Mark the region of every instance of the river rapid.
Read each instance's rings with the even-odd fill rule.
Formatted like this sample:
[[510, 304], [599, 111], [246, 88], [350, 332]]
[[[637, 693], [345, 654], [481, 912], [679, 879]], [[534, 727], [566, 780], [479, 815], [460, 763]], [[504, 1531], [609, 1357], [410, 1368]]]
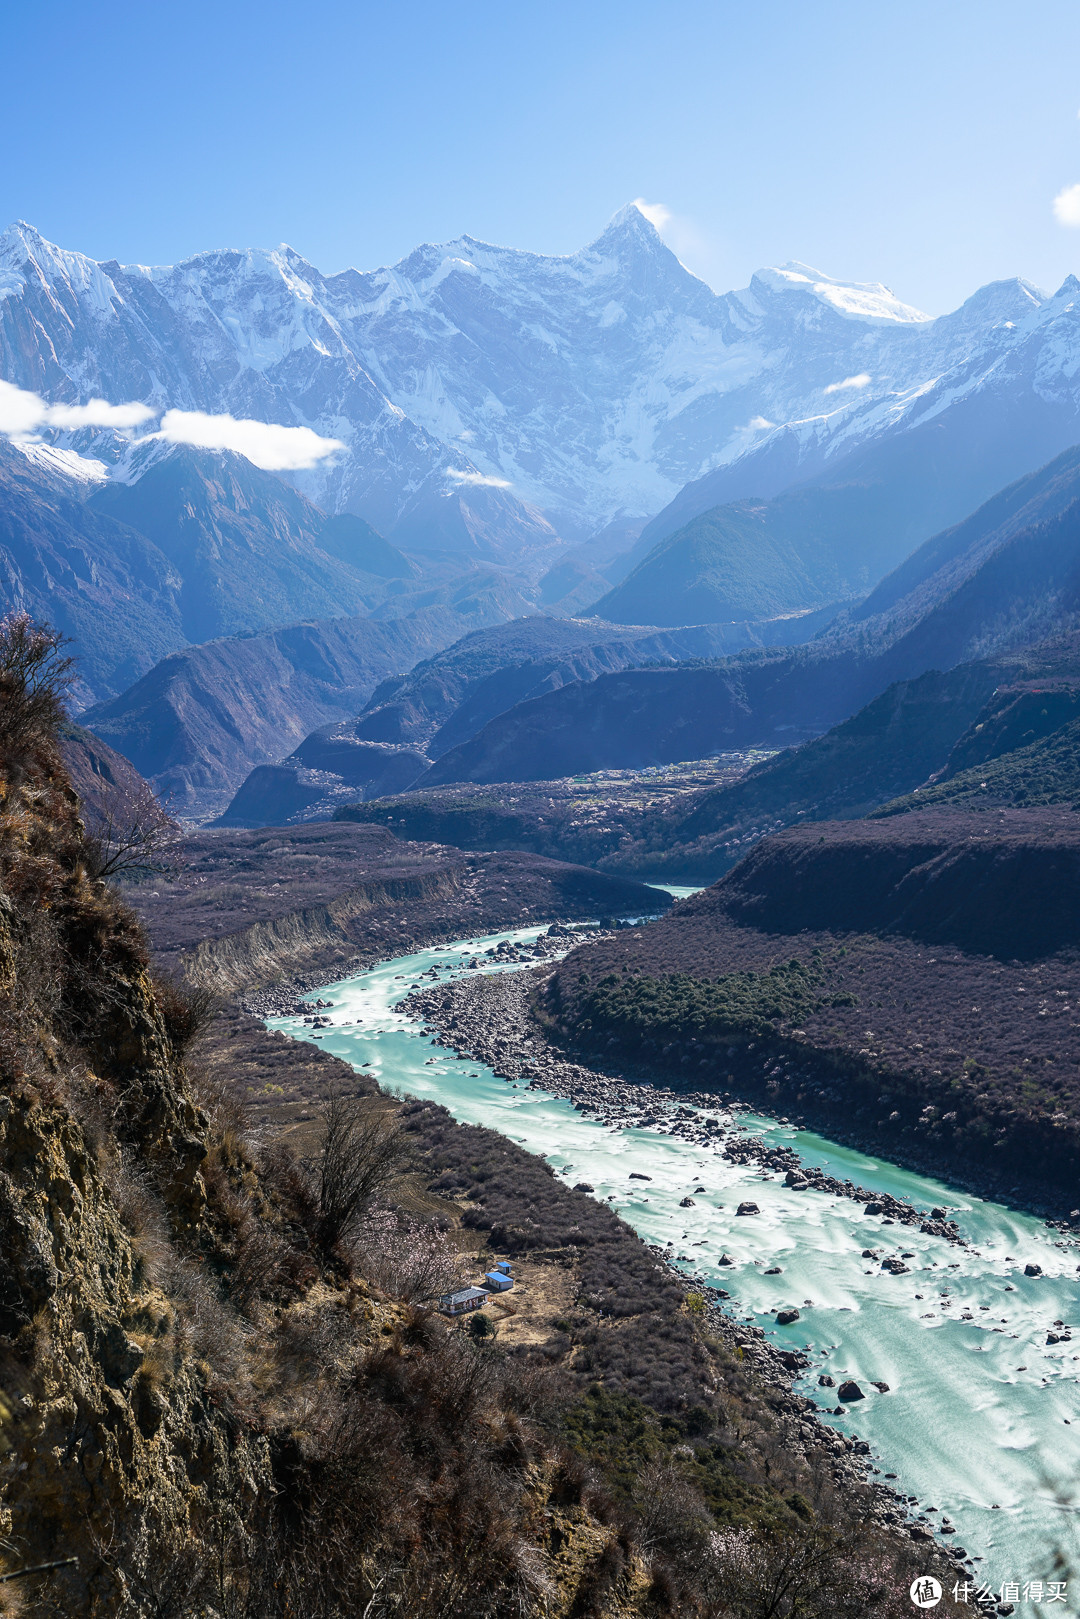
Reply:
[[[314, 1030], [298, 1017], [268, 1019], [268, 1026], [319, 1044], [352, 1066], [369, 1070], [387, 1092], [439, 1101], [460, 1121], [494, 1128], [539, 1155], [573, 1182], [588, 1181], [646, 1241], [662, 1247], [680, 1270], [729, 1292], [728, 1311], [763, 1328], [776, 1346], [806, 1351], [812, 1363], [794, 1387], [816, 1400], [826, 1423], [869, 1442], [873, 1464], [935, 1529], [947, 1520], [956, 1528], [941, 1544], [963, 1546], [974, 1561], [975, 1579], [998, 1593], [1005, 1582], [1017, 1582], [1023, 1613], [1026, 1582], [1067, 1578], [1054, 1564], [1059, 1548], [1071, 1566], [1067, 1603], [1049, 1603], [1051, 1613], [1076, 1612], [1080, 1588], [1080, 1336], [1049, 1344], [1070, 1323], [1080, 1329], [1078, 1266], [1080, 1245], [1030, 1217], [771, 1119], [739, 1112], [735, 1119], [766, 1140], [793, 1147], [808, 1165], [928, 1209], [944, 1205], [968, 1242], [962, 1247], [901, 1224], [890, 1228], [851, 1199], [789, 1190], [780, 1176], [725, 1161], [719, 1151], [666, 1135], [661, 1128], [615, 1128], [577, 1113], [567, 1101], [496, 1078], [490, 1069], [435, 1047], [416, 1021], [392, 1008], [435, 966], [441, 981], [467, 975], [466, 960], [501, 940], [532, 941], [543, 930], [531, 928], [435, 948], [381, 964], [309, 995], [332, 1003], [332, 1027]], [[857, 1380], [866, 1396], [836, 1415], [837, 1391], [818, 1385], [821, 1374]], [[880, 1258], [903, 1255], [908, 1274], [881, 1272]], [[775, 1311], [794, 1305], [801, 1313], [794, 1325], [776, 1327]], [[735, 1214], [743, 1199], [758, 1203], [757, 1217]], [[1041, 1266], [1042, 1276], [1024, 1276], [1028, 1264]], [[707, 1116], [731, 1119], [718, 1104]], [[735, 1264], [716, 1265], [725, 1251]]]

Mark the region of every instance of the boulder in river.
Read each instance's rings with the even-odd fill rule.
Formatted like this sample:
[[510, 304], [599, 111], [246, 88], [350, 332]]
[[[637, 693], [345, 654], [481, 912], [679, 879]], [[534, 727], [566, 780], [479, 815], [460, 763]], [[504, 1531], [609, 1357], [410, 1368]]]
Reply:
[[750, 1201], [744, 1201], [739, 1204], [736, 1211], [737, 1216], [749, 1216], [758, 1215], [760, 1212], [758, 1205], [754, 1202]]
[[582, 1181], [574, 1185], [573, 1190], [578, 1192], [591, 1193], [594, 1191], [594, 1187], [589, 1183]]
[[838, 1390], [838, 1398], [843, 1401], [855, 1401], [865, 1398], [864, 1394], [858, 1383], [851, 1378], [841, 1383]]
[[890, 1391], [890, 1386], [886, 1381], [874, 1380], [871, 1385], [880, 1392], [883, 1393]]
[[640, 1172], [631, 1172], [627, 1178], [646, 1181], [651, 1181], [652, 1177], [650, 1175]]
[[682, 1208], [687, 1208], [695, 1206], [695, 1200], [689, 1196], [685, 1196], [680, 1202], [679, 1206]]
[[898, 1258], [887, 1258], [881, 1262], [881, 1269], [889, 1274], [900, 1275], [908, 1273], [911, 1268]]
[[830, 1374], [820, 1374], [818, 1381], [819, 1386], [829, 1388], [835, 1387], [835, 1380]]
[[804, 1189], [808, 1183], [806, 1177], [800, 1170], [791, 1169], [786, 1172], [785, 1182], [788, 1187], [794, 1189]]
[[724, 1251], [716, 1262], [719, 1267], [729, 1267], [734, 1265], [736, 1261]]
[[777, 1324], [783, 1326], [789, 1325], [800, 1319], [800, 1313], [798, 1309], [794, 1307], [784, 1308], [777, 1312], [776, 1319]]
[[1043, 1274], [1041, 1266], [1036, 1263], [1029, 1263], [1025, 1265], [1024, 1272], [1025, 1276], [1032, 1277], [1037, 1277]]

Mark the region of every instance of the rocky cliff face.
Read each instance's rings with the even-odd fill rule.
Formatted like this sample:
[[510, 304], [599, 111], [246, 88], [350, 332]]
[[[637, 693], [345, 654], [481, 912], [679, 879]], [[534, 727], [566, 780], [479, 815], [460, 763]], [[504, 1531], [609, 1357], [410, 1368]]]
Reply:
[[198, 1310], [212, 1307], [199, 1259], [215, 1247], [211, 1120], [188, 1089], [177, 1051], [184, 1008], [154, 987], [140, 932], [130, 912], [94, 874], [95, 847], [84, 835], [76, 799], [47, 726], [48, 691], [29, 694], [9, 667], [0, 669], [0, 1541], [5, 1568], [75, 1558], [48, 1578], [48, 1600], [70, 1615], [121, 1611], [125, 1587], [151, 1577], [150, 1564], [184, 1539], [191, 1515], [249, 1499], [268, 1476], [266, 1441], [242, 1430], [224, 1408]]

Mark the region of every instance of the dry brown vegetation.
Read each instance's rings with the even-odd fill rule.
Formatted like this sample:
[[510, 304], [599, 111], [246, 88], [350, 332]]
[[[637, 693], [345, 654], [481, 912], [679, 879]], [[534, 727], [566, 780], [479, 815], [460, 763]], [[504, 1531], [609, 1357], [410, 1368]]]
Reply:
[[564, 959], [545, 1005], [568, 1037], [621, 1057], [644, 1055], [652, 1068], [680, 1075], [690, 1089], [726, 1088], [816, 1120], [835, 1135], [873, 1145], [896, 1160], [974, 1168], [1002, 1190], [1024, 1187], [1036, 1203], [1073, 1203], [1080, 1164], [1080, 958], [1077, 947], [1080, 835], [1071, 810], [1012, 811], [980, 817], [937, 812], [881, 822], [829, 823], [779, 834], [763, 844], [726, 878], [647, 929], [623, 931]]

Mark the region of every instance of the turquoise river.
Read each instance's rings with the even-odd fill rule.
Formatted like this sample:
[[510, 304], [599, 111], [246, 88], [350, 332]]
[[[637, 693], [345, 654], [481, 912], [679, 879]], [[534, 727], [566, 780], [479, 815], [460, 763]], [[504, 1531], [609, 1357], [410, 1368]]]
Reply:
[[[578, 1114], [567, 1101], [499, 1079], [487, 1067], [434, 1048], [417, 1022], [392, 1008], [435, 965], [441, 981], [466, 974], [466, 959], [503, 938], [531, 941], [541, 930], [527, 929], [428, 950], [385, 963], [316, 993], [333, 1004], [333, 1027], [314, 1032], [297, 1017], [270, 1019], [270, 1026], [319, 1044], [355, 1067], [366, 1067], [390, 1092], [439, 1101], [460, 1121], [488, 1126], [547, 1159], [558, 1173], [589, 1182], [644, 1239], [685, 1257], [679, 1268], [729, 1290], [732, 1314], [759, 1324], [778, 1345], [809, 1351], [812, 1364], [796, 1387], [819, 1402], [825, 1421], [870, 1442], [873, 1463], [933, 1526], [948, 1517], [958, 1532], [951, 1538], [975, 1559], [976, 1579], [998, 1592], [1006, 1581], [1021, 1586], [1020, 1613], [1046, 1607], [1050, 1586], [1023, 1601], [1027, 1581], [1066, 1578], [1053, 1564], [1059, 1550], [1071, 1565], [1067, 1602], [1049, 1604], [1049, 1612], [1077, 1611], [1080, 1516], [1080, 1331], [1071, 1342], [1046, 1343], [1056, 1321], [1080, 1326], [1077, 1298], [1080, 1246], [1035, 1219], [770, 1119], [739, 1115], [756, 1134], [788, 1145], [833, 1175], [930, 1207], [945, 1204], [971, 1246], [961, 1248], [907, 1226], [888, 1232], [852, 1200], [790, 1191], [781, 1178], [648, 1128], [615, 1128]], [[843, 1415], [831, 1414], [817, 1377], [856, 1378], [868, 1395]], [[892, 1276], [861, 1256], [865, 1247], [908, 1254], [909, 1274]], [[777, 1329], [774, 1312], [794, 1303], [802, 1314], [794, 1325]], [[735, 1218], [735, 1205], [748, 1196], [760, 1206], [759, 1218]], [[678, 1202], [701, 1184], [707, 1188], [686, 1211]], [[714, 1268], [725, 1249], [736, 1261], [734, 1268]], [[627, 1180], [634, 1169], [652, 1177], [650, 1182]], [[1042, 1276], [1025, 1277], [1026, 1264], [1040, 1265]]]

